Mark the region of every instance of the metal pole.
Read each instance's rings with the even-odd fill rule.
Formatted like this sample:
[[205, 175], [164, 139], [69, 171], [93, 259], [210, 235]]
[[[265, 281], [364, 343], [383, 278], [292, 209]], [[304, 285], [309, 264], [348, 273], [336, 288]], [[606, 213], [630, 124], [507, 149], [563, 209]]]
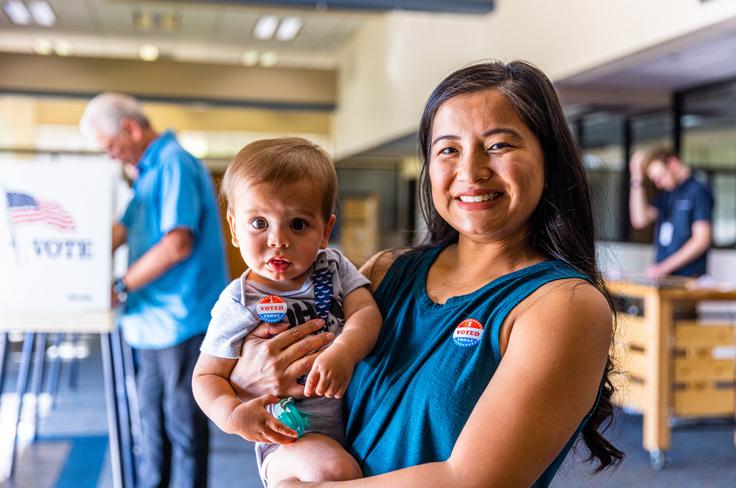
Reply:
[[[79, 365], [80, 361], [75, 354], [72, 358], [70, 363], [69, 370], [69, 378], [68, 385], [70, 389], [75, 390], [78, 384], [79, 370]], [[80, 343], [80, 334], [74, 333], [70, 339], [76, 350], [76, 346]]]
[[43, 379], [45, 366], [46, 352], [46, 333], [37, 333], [36, 338], [35, 352], [33, 364], [33, 372], [31, 384], [31, 390], [34, 396], [34, 409], [32, 421], [33, 431], [32, 442], [35, 442], [37, 438], [39, 405], [39, 400]]
[[9, 477], [13, 478], [16, 458], [18, 435], [18, 430], [22, 413], [23, 397], [27, 388], [31, 363], [34, 338], [34, 332], [28, 332], [24, 335], [24, 339], [16, 389], [17, 397], [17, 403], [16, 414], [12, 439], [9, 473]]
[[135, 363], [133, 353], [133, 349], [122, 339], [123, 358], [125, 373], [125, 381], [130, 415], [132, 444], [134, 459], [141, 453], [142, 445], [142, 427], [136, 382], [136, 378]]
[[7, 332], [2, 331], [0, 334], [0, 395], [1, 397], [4, 388], [4, 384], [5, 378], [7, 361], [8, 353], [8, 343]]
[[120, 431], [120, 446], [123, 465], [123, 474], [126, 486], [134, 486], [134, 468], [130, 427], [130, 417], [128, 401], [126, 391], [124, 362], [121, 337], [119, 327], [111, 335], [112, 355], [114, 372], [116, 397]]
[[104, 333], [100, 335], [104, 379], [107, 416], [109, 436], [110, 458], [113, 482], [113, 488], [124, 488], [124, 482], [122, 468], [118, 422], [118, 416], [115, 392], [115, 382], [112, 355], [111, 346], [111, 338], [109, 333]]
[[53, 346], [57, 352], [56, 356], [50, 360], [49, 369], [47, 377], [47, 381], [46, 390], [49, 394], [51, 398], [51, 407], [55, 405], [61, 371], [61, 359], [59, 355], [59, 350], [63, 336], [62, 332], [54, 335]]

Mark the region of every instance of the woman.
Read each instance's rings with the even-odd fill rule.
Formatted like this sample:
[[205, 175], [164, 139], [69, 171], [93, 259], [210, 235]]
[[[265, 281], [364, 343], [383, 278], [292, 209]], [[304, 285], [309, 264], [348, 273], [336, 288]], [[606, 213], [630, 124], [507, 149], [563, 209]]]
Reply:
[[[453, 73], [436, 88], [426, 106], [420, 126], [420, 143], [423, 159], [422, 204], [429, 231], [426, 246], [402, 254], [398, 252], [378, 254], [364, 266], [385, 321], [375, 350], [356, 368], [347, 397], [347, 444], [368, 478], [343, 484], [347, 486], [463, 486], [547, 486], [580, 431], [600, 469], [616, 463], [624, 456], [596, 431], [611, 415], [608, 351], [612, 333], [610, 300], [596, 265], [591, 201], [585, 172], [550, 81], [538, 69], [524, 62], [477, 64]], [[290, 382], [314, 359], [304, 354], [329, 337], [300, 339], [316, 327], [306, 324], [265, 342], [253, 337], [244, 348], [242, 366], [277, 396], [297, 392]], [[251, 354], [269, 362], [269, 370], [257, 375], [248, 364]], [[253, 395], [260, 388], [240, 384]]]

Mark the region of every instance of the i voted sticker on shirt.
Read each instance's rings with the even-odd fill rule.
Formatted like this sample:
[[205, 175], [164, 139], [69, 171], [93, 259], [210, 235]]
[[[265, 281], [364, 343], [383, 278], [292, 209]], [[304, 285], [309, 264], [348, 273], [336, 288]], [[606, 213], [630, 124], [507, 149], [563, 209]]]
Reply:
[[272, 295], [269, 295], [261, 299], [260, 299], [256, 306], [256, 311], [259, 318], [262, 321], [270, 323], [277, 323], [283, 321], [286, 316], [287, 309], [287, 305], [284, 300], [280, 297]]
[[468, 347], [477, 345], [480, 341], [484, 328], [482, 324], [476, 319], [469, 318], [464, 320], [458, 324], [453, 333], [453, 340], [457, 346]]

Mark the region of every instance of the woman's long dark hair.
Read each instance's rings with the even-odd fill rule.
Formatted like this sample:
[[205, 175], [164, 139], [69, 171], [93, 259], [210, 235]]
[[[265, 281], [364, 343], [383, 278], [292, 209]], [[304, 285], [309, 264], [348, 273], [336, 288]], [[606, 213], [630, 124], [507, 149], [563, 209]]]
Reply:
[[[544, 155], [545, 186], [539, 203], [530, 218], [527, 237], [528, 246], [549, 258], [561, 260], [588, 277], [592, 283], [606, 298], [613, 311], [612, 299], [596, 263], [595, 230], [589, 184], [579, 151], [570, 131], [551, 82], [538, 68], [524, 61], [514, 61], [509, 63], [489, 62], [473, 65], [454, 72], [439, 84], [430, 96], [422, 116], [419, 132], [419, 143], [423, 164], [420, 180], [421, 188], [420, 203], [428, 231], [424, 244], [430, 246], [441, 246], [457, 242], [459, 234], [438, 213], [433, 204], [428, 172], [432, 123], [436, 113], [443, 103], [456, 96], [487, 90], [495, 90], [503, 94], [524, 123], [537, 137]], [[590, 452], [589, 461], [595, 459], [600, 463], [595, 472], [619, 463], [625, 455], [600, 434], [611, 424], [613, 412], [611, 398], [614, 390], [609, 378], [613, 364], [608, 356], [600, 397], [594, 412], [582, 431], [583, 438]]]

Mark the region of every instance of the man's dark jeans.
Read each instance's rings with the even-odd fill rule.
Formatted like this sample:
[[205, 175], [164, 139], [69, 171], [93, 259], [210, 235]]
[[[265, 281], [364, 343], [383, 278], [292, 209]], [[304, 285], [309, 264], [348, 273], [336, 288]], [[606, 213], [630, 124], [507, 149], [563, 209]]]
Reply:
[[170, 485], [177, 488], [194, 487], [207, 487], [207, 467], [209, 444], [209, 431], [207, 419], [197, 405], [192, 394], [191, 378], [194, 366], [198, 357], [203, 335], [198, 335], [178, 345], [162, 349], [138, 349], [139, 368], [137, 381], [141, 414], [143, 443], [137, 483], [138, 487], [166, 487]]

